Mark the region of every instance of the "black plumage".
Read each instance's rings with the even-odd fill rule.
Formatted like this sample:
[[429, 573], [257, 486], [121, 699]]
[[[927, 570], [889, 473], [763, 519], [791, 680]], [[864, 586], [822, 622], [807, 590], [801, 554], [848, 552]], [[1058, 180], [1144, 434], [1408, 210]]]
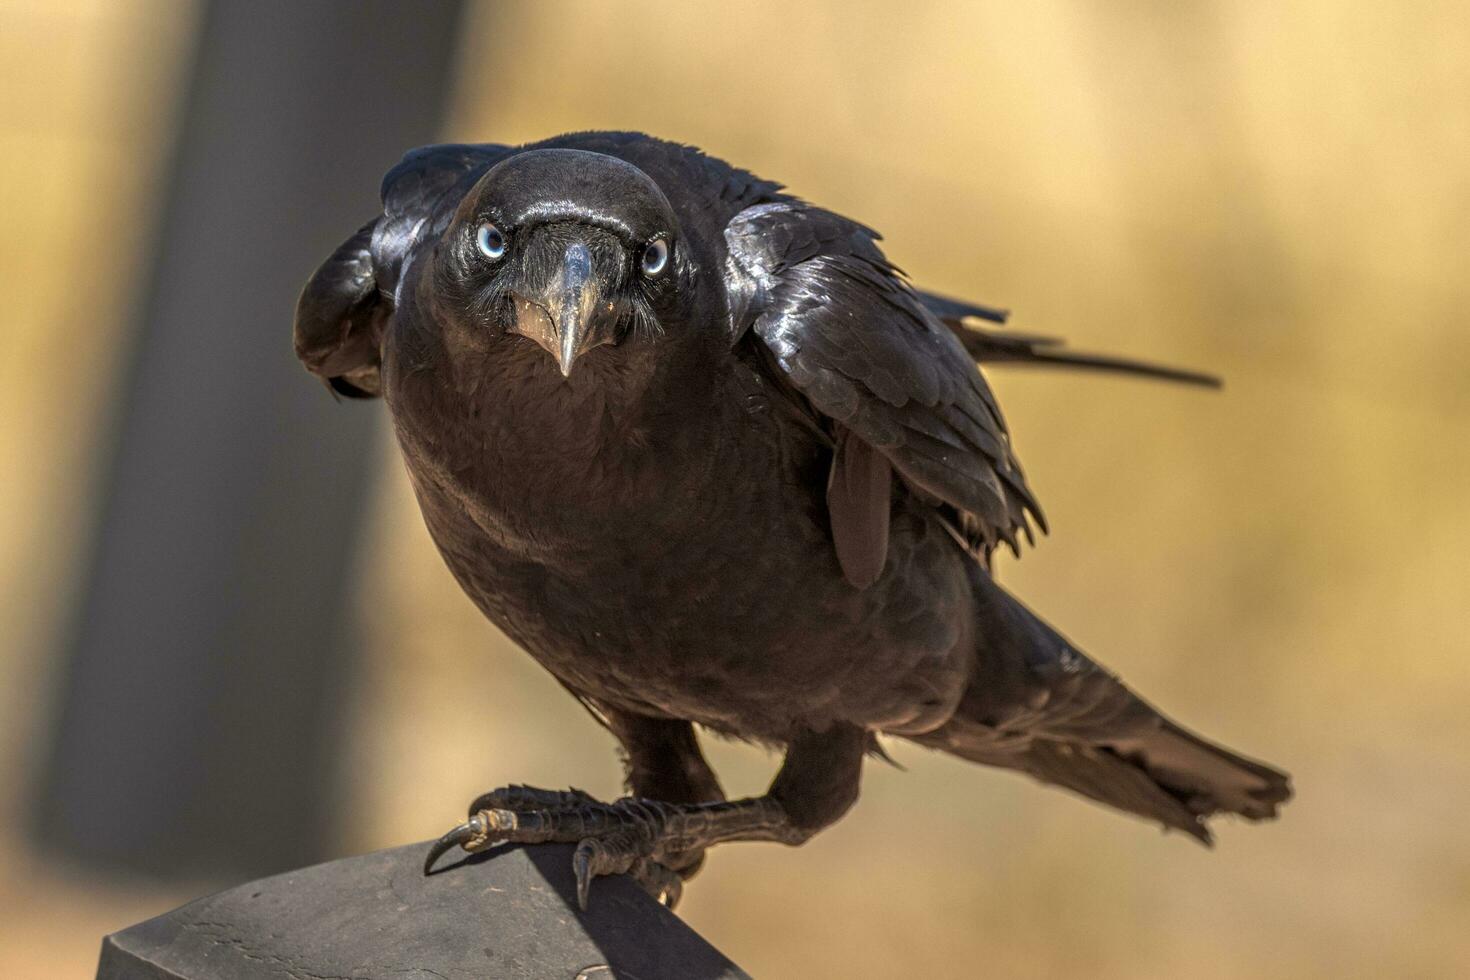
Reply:
[[[295, 349], [308, 367], [344, 396], [385, 396], [427, 527], [455, 577], [486, 616], [541, 662], [617, 736], [628, 754], [630, 798], [605, 805], [578, 793], [510, 787], [484, 795], [430, 858], [456, 843], [474, 851], [497, 841], [575, 840], [582, 897], [595, 874], [628, 871], [670, 896], [712, 843], [740, 838], [800, 842], [842, 815], [856, 798], [862, 761], [886, 732], [975, 761], [1015, 769], [1209, 841], [1205, 818], [1221, 811], [1268, 818], [1290, 794], [1285, 775], [1200, 740], [1156, 712], [996, 584], [987, 567], [994, 547], [1019, 548], [1044, 521], [977, 359], [1121, 370], [1207, 384], [1208, 376], [1059, 350], [1055, 341], [971, 325], [974, 319], [1004, 322], [1004, 312], [916, 291], [881, 253], [875, 232], [689, 147], [628, 133], [583, 133], [528, 146], [433, 146], [411, 152], [383, 181], [383, 213], [346, 242], [309, 281], [298, 308]], [[727, 802], [694, 737], [693, 725], [785, 748], [785, 763], [766, 796]]]

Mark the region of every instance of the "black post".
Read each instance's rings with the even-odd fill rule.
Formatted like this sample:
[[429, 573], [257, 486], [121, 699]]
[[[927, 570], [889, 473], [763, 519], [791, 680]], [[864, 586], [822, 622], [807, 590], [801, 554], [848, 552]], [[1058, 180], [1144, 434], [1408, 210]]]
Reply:
[[425, 876], [421, 868], [428, 842], [321, 865], [241, 885], [105, 937], [102, 944], [97, 980], [280, 980], [285, 977], [366, 977], [405, 980], [519, 980], [526, 977], [579, 980], [742, 980], [747, 974], [624, 875], [597, 879], [588, 911], [577, 909], [571, 845], [498, 848]]
[[297, 292], [318, 261], [377, 210], [377, 181], [403, 150], [435, 137], [450, 80], [461, 1], [320, 3], [295, 0], [213, 0], [206, 5], [171, 170], [153, 240], [154, 265], [137, 323], [131, 367], [116, 412], [99, 518], [73, 628], [36, 829], [39, 841], [67, 855], [159, 876], [241, 878], [295, 866], [329, 854], [338, 716], [355, 659], [349, 621], [352, 558], [371, 470], [378, 412], [372, 406], [338, 404], [294, 362], [290, 322]]

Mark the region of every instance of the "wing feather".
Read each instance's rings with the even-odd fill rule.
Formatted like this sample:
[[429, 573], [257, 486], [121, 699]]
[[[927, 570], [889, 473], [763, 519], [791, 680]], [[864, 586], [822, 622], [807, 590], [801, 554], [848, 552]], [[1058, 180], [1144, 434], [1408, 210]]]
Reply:
[[887, 457], [844, 428], [837, 439], [827, 493], [827, 500], [837, 557], [846, 579], [863, 589], [877, 580], [885, 563], [891, 500], [891, 466]]
[[912, 490], [956, 512], [955, 531], [984, 557], [1001, 541], [1017, 548], [1020, 536], [1031, 537], [1030, 521], [1045, 529], [1044, 519], [1015, 457], [1000, 409], [964, 346], [882, 254], [874, 231], [833, 213], [790, 199], [751, 207], [737, 214], [726, 229], [732, 336], [740, 343], [750, 333], [767, 348], [782, 378], [818, 412], [882, 454]]
[[917, 292], [917, 296], [927, 309], [952, 330], [972, 357], [979, 363], [1015, 363], [1122, 374], [1211, 388], [1222, 387], [1222, 379], [1212, 374], [1113, 355], [1078, 352], [1061, 349], [1064, 341], [1054, 337], [979, 327], [968, 321], [983, 320], [1004, 325], [1008, 312], [927, 292]]

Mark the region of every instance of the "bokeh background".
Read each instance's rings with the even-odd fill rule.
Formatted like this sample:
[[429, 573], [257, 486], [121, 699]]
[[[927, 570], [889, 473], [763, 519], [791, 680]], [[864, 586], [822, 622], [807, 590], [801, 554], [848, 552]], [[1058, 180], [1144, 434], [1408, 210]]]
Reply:
[[[1224, 825], [1215, 852], [1024, 781], [895, 744], [904, 771], [872, 764], [859, 808], [800, 851], [753, 844], [722, 847], [688, 891], [680, 914], [758, 976], [1453, 977], [1470, 975], [1470, 666], [1470, 19], [1458, 3], [991, 2], [627, 3], [483, 0], [464, 7], [441, 114], [423, 125], [444, 139], [520, 142], [579, 128], [633, 128], [696, 144], [883, 230], [890, 255], [927, 287], [1011, 307], [1017, 329], [1066, 335], [1077, 345], [1218, 370], [1229, 379], [1223, 394], [1056, 373], [991, 372], [1054, 534], [1000, 574], [1034, 606], [1177, 718], [1294, 772], [1299, 797], [1272, 826]], [[478, 791], [515, 780], [616, 794], [621, 776], [609, 737], [461, 597], [422, 529], [376, 403], [331, 406], [326, 418], [375, 417], [365, 515], [354, 531], [345, 612], [332, 629], [352, 642], [327, 719], [336, 751], [308, 765], [320, 829], [232, 866], [227, 838], [219, 860], [155, 861], [157, 841], [101, 860], [46, 827], [78, 798], [61, 731], [89, 723], [75, 651], [131, 378], [157, 233], [206, 7], [181, 0], [0, 0], [0, 272], [4, 285], [0, 384], [0, 977], [90, 976], [101, 936], [212, 889], [300, 863], [431, 837]], [[707, 746], [731, 790], [759, 791], [776, 761], [754, 749], [716, 742]], [[363, 209], [339, 228], [302, 227], [282, 212], [279, 234], [325, 252], [371, 214], [373, 185], [345, 190]], [[288, 369], [291, 289], [249, 337]], [[279, 701], [240, 723], [239, 752], [283, 724]], [[322, 494], [275, 472], [283, 494]], [[106, 820], [110, 799], [97, 791], [89, 819]]]

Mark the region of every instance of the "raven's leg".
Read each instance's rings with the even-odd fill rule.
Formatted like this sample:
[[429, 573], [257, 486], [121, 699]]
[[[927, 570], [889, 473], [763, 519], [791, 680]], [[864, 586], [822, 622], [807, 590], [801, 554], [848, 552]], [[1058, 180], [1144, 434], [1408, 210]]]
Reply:
[[[803, 732], [791, 740], [781, 769], [765, 796], [730, 801], [686, 803], [630, 797], [606, 805], [575, 798], [545, 809], [482, 808], [469, 821], [449, 832], [432, 848], [426, 868], [441, 854], [456, 845], [475, 852], [501, 842], [529, 843], [558, 842], [578, 844], [574, 857], [579, 902], [585, 909], [591, 880], [600, 875], [631, 872], [648, 882], [651, 866], [666, 866], [676, 858], [725, 841], [762, 840], [797, 845], [840, 818], [857, 799], [862, 759], [870, 739], [865, 731], [844, 724], [821, 733]], [[677, 898], [676, 887], [667, 897]]]
[[[626, 786], [631, 797], [668, 803], [689, 804], [722, 802], [726, 798], [718, 779], [702, 753], [693, 725], [686, 721], [650, 718], [603, 708], [604, 714], [627, 755]], [[669, 853], [663, 863], [687, 881], [703, 864], [705, 851], [700, 848], [683, 853]], [[471, 808], [471, 816], [481, 808]]]

